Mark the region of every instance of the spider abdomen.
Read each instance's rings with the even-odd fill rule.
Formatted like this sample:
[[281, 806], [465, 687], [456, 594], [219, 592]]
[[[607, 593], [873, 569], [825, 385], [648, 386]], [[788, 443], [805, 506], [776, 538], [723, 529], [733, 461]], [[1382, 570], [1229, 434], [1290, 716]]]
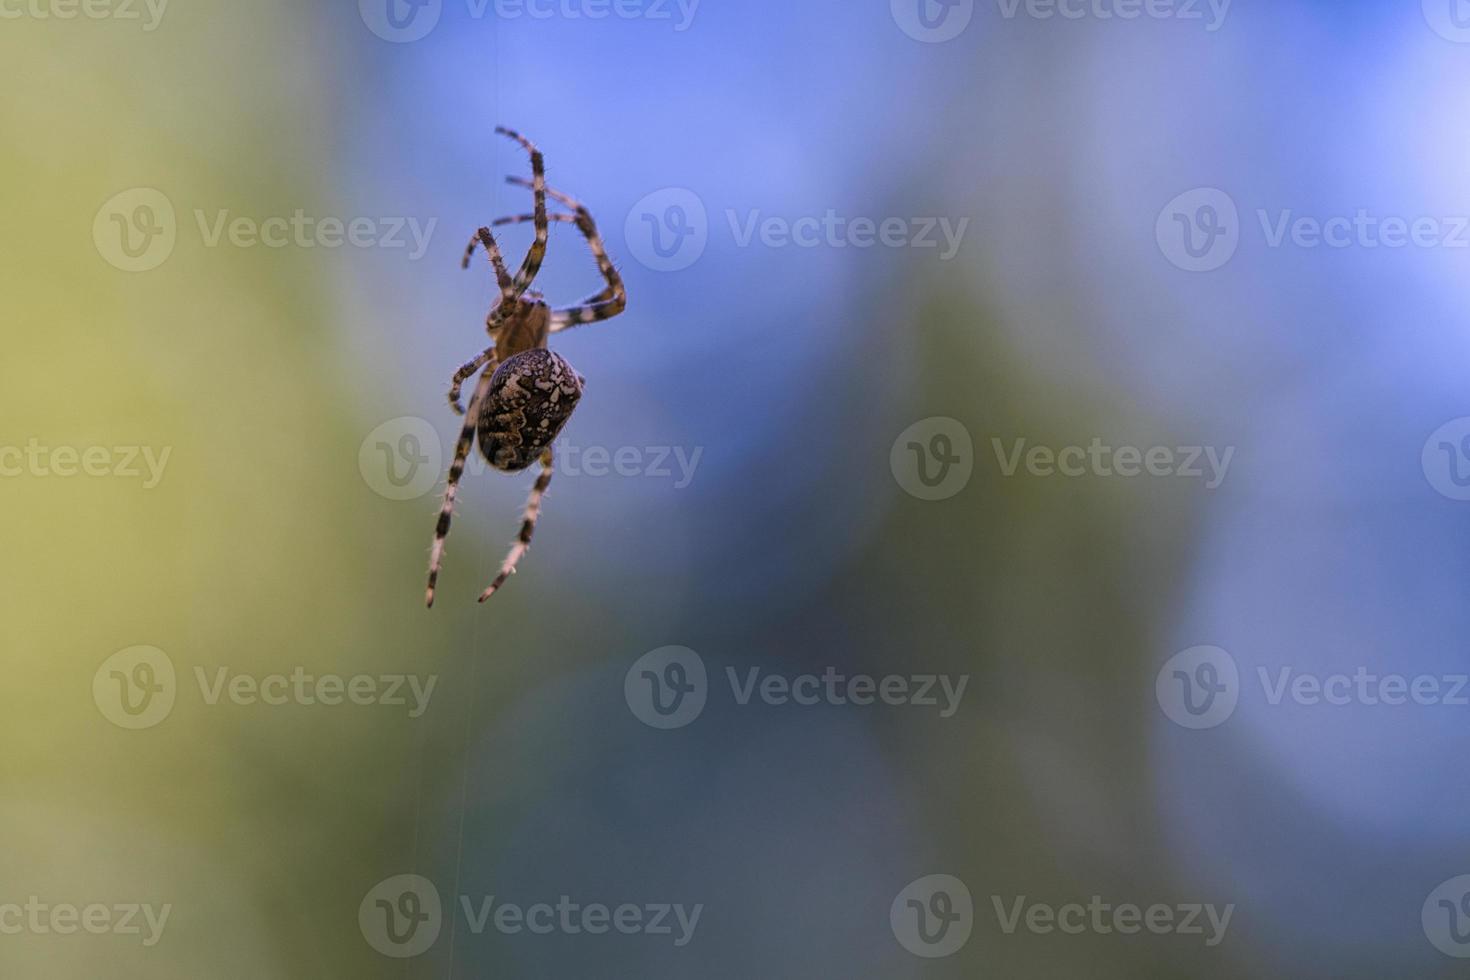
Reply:
[[563, 357], [545, 348], [526, 350], [506, 360], [493, 374], [489, 390], [478, 418], [478, 440], [481, 453], [497, 469], [510, 472], [523, 470], [535, 462], [562, 430], [582, 395], [583, 380]]

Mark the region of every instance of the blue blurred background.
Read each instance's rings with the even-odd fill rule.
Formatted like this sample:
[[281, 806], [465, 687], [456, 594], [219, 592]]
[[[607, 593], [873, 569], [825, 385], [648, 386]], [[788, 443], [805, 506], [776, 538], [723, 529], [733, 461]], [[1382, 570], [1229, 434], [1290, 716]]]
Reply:
[[[11, 354], [0, 362], [0, 525], [9, 561], [0, 603], [12, 683], [0, 688], [0, 972], [9, 977], [1455, 977], [1470, 951], [1467, 629], [1470, 307], [1470, 9], [1457, 0], [1380, 4], [1131, 0], [446, 0], [164, 5], [29, 0], [2, 10], [5, 235], [0, 276]], [[625, 315], [553, 338], [587, 381], [529, 557], [500, 595], [476, 605], [515, 530], [530, 480], [470, 466], [434, 611], [421, 607], [425, 557], [458, 423], [443, 401], [452, 371], [487, 344], [482, 321], [497, 294], [487, 264], [457, 265], [476, 226], [530, 209], [526, 155], [493, 126], [521, 128], [546, 154], [550, 183], [590, 206], [631, 296]], [[312, 676], [433, 679], [423, 710], [289, 695], [278, 705], [212, 685], [297, 672]], [[554, 905], [699, 908], [688, 929], [531, 930], [478, 917], [484, 907]], [[771, 676], [962, 681], [953, 707], [821, 696], [809, 705], [741, 685]], [[115, 928], [74, 934], [5, 913], [35, 896], [43, 903], [169, 905], [157, 943]], [[558, 224], [537, 288], [567, 306], [602, 287], [584, 241]], [[265, 245], [267, 218], [364, 223], [360, 244], [325, 245], [321, 227]], [[1170, 909], [1165, 926], [1126, 930], [1114, 911], [1052, 921], [1088, 904]], [[109, 449], [107, 472], [68, 477], [56, 447]], [[170, 455], [154, 486], [121, 465], [128, 446]], [[1169, 452], [1127, 477], [1117, 446]], [[502, 236], [514, 262], [531, 240], [524, 224]], [[1068, 476], [1030, 448], [1088, 461]]]

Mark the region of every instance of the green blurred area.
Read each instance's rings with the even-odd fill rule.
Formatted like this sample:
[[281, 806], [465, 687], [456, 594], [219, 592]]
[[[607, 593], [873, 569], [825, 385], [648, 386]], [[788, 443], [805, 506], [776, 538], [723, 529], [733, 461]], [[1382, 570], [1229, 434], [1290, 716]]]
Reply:
[[[304, 706], [205, 705], [193, 689], [193, 671], [371, 674], [421, 663], [424, 673], [444, 670], [439, 644], [453, 616], [415, 622], [376, 614], [405, 583], [385, 556], [419, 552], [429, 524], [389, 521], [344, 487], [362, 431], [360, 396], [333, 355], [329, 255], [205, 249], [196, 234], [182, 233], [171, 257], [155, 270], [129, 274], [111, 267], [90, 243], [94, 214], [112, 195], [129, 187], [157, 187], [173, 201], [182, 228], [197, 201], [257, 214], [286, 214], [319, 189], [330, 64], [290, 4], [175, 4], [155, 33], [117, 21], [6, 21], [0, 40], [9, 85], [0, 103], [0, 188], [6, 225], [0, 257], [7, 354], [0, 362], [0, 441], [9, 446], [150, 447], [171, 452], [161, 481], [152, 490], [125, 476], [23, 477], [0, 481], [0, 535], [7, 557], [0, 597], [7, 679], [1, 698], [1, 876], [7, 901], [36, 893], [54, 902], [167, 902], [176, 907], [165, 946], [156, 953], [112, 937], [5, 936], [3, 975], [149, 977], [360, 975], [367, 958], [352, 915], [301, 915], [299, 909], [352, 910], [378, 870], [363, 860], [412, 819], [419, 774], [410, 763], [424, 738], [400, 712], [335, 710], [329, 723]], [[88, 695], [95, 670], [114, 652], [136, 643], [165, 649], [181, 675], [178, 705], [158, 730], [123, 732], [103, 717]]]

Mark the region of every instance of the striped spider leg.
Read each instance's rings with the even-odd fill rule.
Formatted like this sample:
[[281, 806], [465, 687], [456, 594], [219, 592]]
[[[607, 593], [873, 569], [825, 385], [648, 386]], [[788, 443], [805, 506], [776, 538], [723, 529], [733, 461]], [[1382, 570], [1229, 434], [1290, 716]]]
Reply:
[[[627, 304], [626, 290], [620, 275], [608, 256], [605, 246], [590, 211], [580, 202], [566, 194], [551, 188], [545, 188], [547, 195], [572, 210], [572, 216], [554, 215], [557, 220], [571, 220], [584, 235], [600, 272], [607, 283], [606, 288], [576, 306], [558, 310], [552, 314], [551, 332], [555, 333], [580, 324], [609, 319], [623, 312]], [[510, 177], [506, 181], [518, 186], [535, 187], [522, 178]]]

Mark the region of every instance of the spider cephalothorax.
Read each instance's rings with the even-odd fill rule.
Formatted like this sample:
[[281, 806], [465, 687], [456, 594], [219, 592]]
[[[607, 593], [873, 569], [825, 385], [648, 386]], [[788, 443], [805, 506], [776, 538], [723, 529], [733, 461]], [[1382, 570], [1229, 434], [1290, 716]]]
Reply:
[[[621, 278], [608, 258], [591, 213], [575, 199], [546, 186], [543, 156], [527, 139], [499, 126], [496, 130], [516, 141], [531, 155], [533, 179], [509, 178], [511, 183], [533, 189], [534, 213], [500, 218], [479, 230], [466, 249], [462, 264], [467, 269], [476, 247], [483, 246], [496, 273], [500, 294], [485, 323], [493, 344], [455, 372], [448, 398], [456, 414], [466, 414], [459, 402], [463, 382], [480, 373], [459, 438], [432, 546], [426, 604], [432, 605], [459, 482], [476, 437], [482, 454], [498, 470], [517, 473], [539, 460], [542, 467], [527, 504], [521, 530], [497, 577], [480, 597], [481, 603], [490, 597], [514, 571], [528, 547], [552, 473], [552, 445], [581, 398], [584, 381], [564, 358], [546, 348], [549, 336], [571, 326], [611, 318], [626, 309], [626, 293]], [[607, 287], [575, 307], [553, 310], [529, 287], [543, 264], [551, 222], [573, 223], [586, 239]], [[510, 276], [490, 227], [533, 222], [536, 236], [516, 276]], [[572, 213], [547, 213], [547, 196], [567, 206]]]

